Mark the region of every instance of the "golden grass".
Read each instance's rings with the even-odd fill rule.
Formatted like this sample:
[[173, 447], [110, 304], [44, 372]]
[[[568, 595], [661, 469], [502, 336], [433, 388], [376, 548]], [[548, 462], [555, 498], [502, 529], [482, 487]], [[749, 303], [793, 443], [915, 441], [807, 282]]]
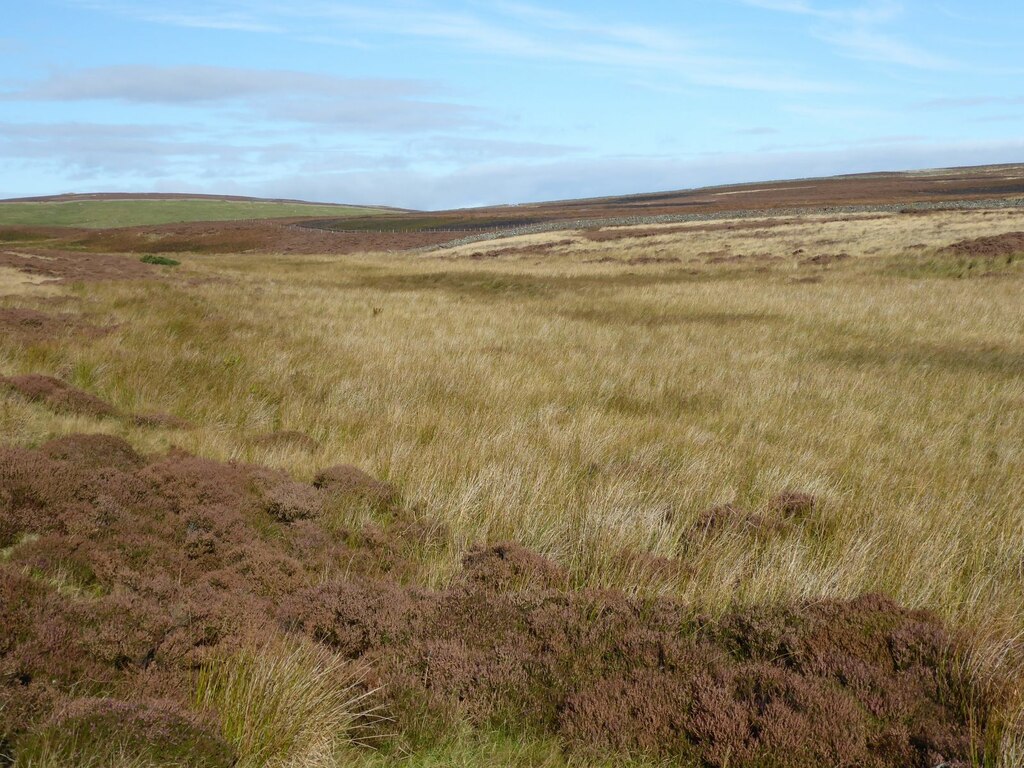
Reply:
[[41, 276], [33, 275], [8, 267], [0, 266], [0, 296], [32, 295], [37, 296], [44, 292], [56, 294], [56, 290], [50, 286], [44, 286], [39, 284], [46, 282], [47, 278]]
[[344, 758], [343, 752], [358, 740], [361, 718], [367, 717], [372, 708], [366, 702], [371, 693], [360, 687], [360, 674], [349, 663], [324, 648], [301, 644], [286, 648], [272, 645], [246, 648], [230, 656], [209, 663], [200, 670], [195, 703], [200, 709], [209, 708], [218, 713], [225, 739], [237, 749], [239, 768], [314, 768], [338, 765]]
[[[435, 585], [445, 583], [468, 545], [485, 540], [517, 540], [568, 565], [577, 583], [680, 596], [715, 612], [730, 604], [886, 592], [906, 605], [934, 608], [955, 626], [979, 631], [979, 643], [1002, 671], [1015, 662], [1024, 619], [1024, 308], [1020, 270], [1009, 268], [988, 279], [895, 275], [890, 267], [962, 238], [1024, 229], [1020, 212], [971, 212], [816, 219], [762, 230], [671, 232], [655, 238], [593, 243], [581, 236], [542, 255], [522, 250], [491, 259], [464, 259], [469, 253], [566, 240], [564, 232], [421, 254], [336, 257], [195, 256], [179, 269], [181, 278], [213, 277], [193, 284], [109, 284], [80, 293], [82, 310], [94, 320], [119, 324], [115, 333], [78, 345], [0, 346], [0, 373], [42, 372], [65, 376], [128, 411], [169, 411], [199, 425], [190, 433], [145, 430], [109, 420], [88, 427], [120, 432], [147, 451], [175, 445], [211, 457], [269, 463], [307, 478], [327, 463], [351, 462], [399, 485], [417, 515], [445, 523], [452, 537], [446, 550], [425, 552]], [[811, 492], [821, 501], [812, 523], [775, 536], [730, 533], [693, 546], [689, 531], [701, 510], [729, 502], [757, 510], [785, 488]], [[58, 417], [12, 398], [0, 403], [0, 432], [21, 444], [83, 428], [83, 419]], [[319, 441], [321, 449], [260, 448], [251, 437], [275, 429], [299, 429]], [[852, 257], [823, 267], [800, 264], [807, 256], [840, 251]], [[717, 262], [707, 253], [720, 251], [776, 257]], [[654, 568], [644, 554], [682, 559], [683, 569]], [[627, 259], [653, 255], [681, 261], [630, 266]]]

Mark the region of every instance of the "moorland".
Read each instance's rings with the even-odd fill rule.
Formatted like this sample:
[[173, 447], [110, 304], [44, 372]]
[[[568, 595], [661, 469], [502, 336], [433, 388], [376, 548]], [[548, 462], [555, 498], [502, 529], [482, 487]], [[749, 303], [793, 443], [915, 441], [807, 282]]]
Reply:
[[117, 224], [100, 207], [80, 221], [12, 218], [0, 209], [0, 750], [13, 766], [471, 766], [664, 765], [742, 767], [1019, 765], [1024, 758], [1021, 673], [1024, 590], [1024, 168], [996, 167], [782, 182], [631, 197], [444, 212], [295, 210], [296, 202], [246, 221], [217, 201], [190, 201], [186, 217], [152, 220], [151, 200], [93, 200], [118, 207]]

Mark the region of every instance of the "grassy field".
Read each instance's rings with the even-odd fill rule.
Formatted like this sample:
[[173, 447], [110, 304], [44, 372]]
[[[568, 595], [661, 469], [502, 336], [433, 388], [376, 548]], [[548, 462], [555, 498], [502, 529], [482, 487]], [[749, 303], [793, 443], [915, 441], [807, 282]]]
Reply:
[[84, 200], [53, 202], [0, 202], [0, 225], [100, 228], [125, 227], [201, 221], [231, 221], [235, 220], [316, 216], [342, 217], [374, 215], [384, 212], [379, 209], [345, 206], [278, 202], [196, 199], [146, 200]]
[[[575, 585], [621, 588], [634, 595], [675, 595], [715, 615], [733, 606], [884, 592], [907, 606], [929, 608], [972, 634], [978, 662], [1014, 676], [1024, 615], [1024, 310], [1020, 259], [950, 258], [937, 249], [956, 240], [1023, 228], [1017, 212], [847, 217], [731, 231], [677, 226], [599, 242], [580, 234], [534, 236], [428, 254], [333, 257], [186, 256], [172, 281], [72, 287], [66, 291], [85, 318], [116, 329], [86, 343], [0, 344], [0, 373], [50, 372], [131, 411], [166, 411], [198, 425], [184, 433], [53, 414], [11, 397], [0, 407], [0, 433], [23, 445], [74, 431], [116, 431], [146, 451], [180, 446], [203, 456], [266, 463], [307, 479], [326, 464], [349, 461], [401, 487], [409, 510], [448, 531], [445, 546], [424, 548], [425, 586], [446, 585], [471, 544], [513, 539], [568, 567]], [[702, 511], [725, 503], [757, 512], [786, 489], [814, 494], [819, 504], [810, 523], [761, 537], [740, 529], [693, 547], [692, 530]], [[543, 740], [519, 742], [497, 735], [471, 736], [404, 759], [408, 765], [565, 765], [561, 752]], [[253, 436], [281, 429], [301, 431], [319, 441], [316, 452], [257, 445]], [[378, 756], [346, 757], [354, 764], [377, 765]], [[503, 249], [496, 258], [480, 258], [485, 248]], [[1008, 742], [1003, 766], [1016, 760]]]

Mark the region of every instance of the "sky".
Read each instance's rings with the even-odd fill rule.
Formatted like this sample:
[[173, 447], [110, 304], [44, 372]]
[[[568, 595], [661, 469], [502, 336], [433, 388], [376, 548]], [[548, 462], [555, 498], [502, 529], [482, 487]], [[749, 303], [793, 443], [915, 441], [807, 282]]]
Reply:
[[459, 0], [302, 0], [5, 0], [0, 28], [0, 197], [104, 191], [232, 194], [433, 209], [681, 189], [715, 184], [848, 173], [1024, 161], [1024, 4], [1017, 0], [857, 0], [636, 0], [631, 3], [590, 0], [550, 3]]

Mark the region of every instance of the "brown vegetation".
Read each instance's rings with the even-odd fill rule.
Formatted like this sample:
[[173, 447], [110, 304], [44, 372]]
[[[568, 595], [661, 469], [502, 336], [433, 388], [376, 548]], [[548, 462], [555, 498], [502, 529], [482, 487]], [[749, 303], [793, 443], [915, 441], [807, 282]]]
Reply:
[[386, 507], [394, 505], [399, 499], [398, 489], [389, 483], [379, 481], [360, 469], [350, 465], [336, 465], [325, 469], [318, 473], [314, 480], [314, 486], [329, 495], [346, 499], [355, 499], [367, 502], [375, 506]]
[[159, 267], [143, 263], [128, 256], [108, 253], [91, 253], [33, 248], [14, 251], [0, 251], [0, 267], [7, 267], [54, 282], [65, 283], [81, 281], [144, 279], [161, 276]]
[[[360, 500], [394, 501], [396, 490], [349, 466], [322, 472], [316, 489], [268, 469], [209, 461], [178, 453], [148, 460], [118, 437], [79, 435], [49, 442], [37, 450], [0, 450], [0, 671], [0, 731], [16, 755], [30, 757], [53, 728], [107, 735], [127, 748], [163, 759], [185, 755], [194, 765], [229, 765], [231, 748], [218, 736], [218, 711], [201, 720], [189, 710], [194, 670], [253, 639], [298, 632], [343, 659], [359, 659], [384, 688], [382, 703], [405, 738], [434, 723], [453, 727], [458, 721], [537, 729], [558, 735], [569, 750], [583, 754], [612, 751], [694, 760], [707, 766], [925, 766], [969, 760], [982, 747], [971, 727], [984, 729], [990, 703], [973, 681], [949, 677], [956, 644], [932, 613], [903, 610], [881, 596], [733, 610], [713, 621], [670, 599], [631, 599], [616, 591], [570, 590], [565, 570], [514, 543], [472, 549], [451, 586], [434, 592], [389, 580], [406, 537], [422, 538], [423, 531], [406, 523], [364, 532], [324, 527], [316, 519]], [[815, 501], [805, 494], [785, 493], [765, 512], [789, 519], [810, 513]], [[970, 712], [958, 707], [965, 686], [976, 692]]]
[[9, 377], [0, 377], [0, 386], [4, 386], [16, 392], [31, 401], [42, 403], [56, 412], [96, 417], [108, 417], [117, 415], [119, 410], [97, 397], [72, 386], [56, 378], [37, 374], [28, 374]]
[[[176, 760], [175, 745], [150, 736], [159, 722], [205, 747], [183, 762], [217, 765], [224, 741], [237, 768], [266, 764], [241, 758], [251, 710], [224, 705], [255, 693], [307, 724], [301, 766], [622, 764], [621, 752], [701, 766], [1021, 764], [1020, 701], [1002, 692], [1020, 690], [1021, 538], [1019, 279], [1020, 208], [911, 215], [828, 212], [802, 217], [617, 228], [605, 238], [564, 231], [456, 246], [439, 253], [268, 257], [282, 242], [259, 222], [96, 232], [2, 231], [33, 252], [7, 254], [22, 264], [49, 263], [45, 245], [58, 247], [50, 267], [71, 270], [86, 250], [185, 248], [255, 252], [188, 258], [178, 271], [141, 266], [147, 279], [41, 286], [3, 265], [13, 296], [63, 294], [63, 299], [6, 315], [0, 373], [38, 371], [66, 377], [95, 396], [48, 377], [9, 377], [0, 386], [0, 431], [15, 447], [0, 451], [0, 748], [41, 766], [74, 764], [79, 734], [104, 732], [110, 711], [125, 723], [124, 749]], [[588, 216], [603, 211], [687, 212], [876, 189], [934, 198], [959, 175], [951, 170], [932, 179], [863, 179], [824, 190], [742, 189], [557, 205], [517, 217]], [[320, 724], [346, 722], [346, 699], [317, 719], [282, 698], [298, 685], [312, 701], [358, 677], [392, 720], [369, 730], [385, 749], [313, 761]], [[325, 254], [446, 239], [452, 234], [307, 233], [278, 222], [272, 231]], [[68, 307], [111, 326], [69, 337], [59, 326]], [[53, 438], [87, 423], [70, 412], [111, 416], [96, 427], [126, 435]], [[824, 268], [801, 268], [801, 259], [848, 252]], [[275, 470], [226, 462], [240, 456], [274, 465]], [[478, 212], [452, 212], [454, 220], [488, 221]], [[111, 269], [139, 257], [102, 256]]]
[[942, 249], [942, 253], [952, 256], [961, 257], [998, 258], [1004, 258], [1024, 255], [1024, 232], [1009, 232], [1004, 234], [961, 240]]
[[32, 343], [74, 334], [83, 334], [87, 336], [94, 336], [104, 333], [106, 329], [100, 329], [71, 314], [50, 314], [29, 308], [12, 307], [10, 308], [0, 308], [0, 335], [23, 342]]

